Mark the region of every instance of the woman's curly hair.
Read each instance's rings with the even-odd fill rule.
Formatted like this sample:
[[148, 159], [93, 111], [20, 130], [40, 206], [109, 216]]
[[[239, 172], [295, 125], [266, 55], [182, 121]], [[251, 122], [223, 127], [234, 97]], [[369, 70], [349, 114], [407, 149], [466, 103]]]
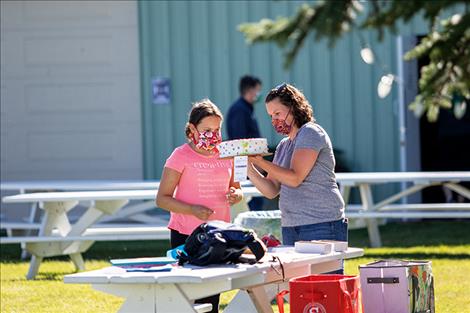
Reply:
[[277, 98], [278, 98], [281, 103], [291, 109], [294, 119], [296, 126], [300, 128], [303, 125], [309, 122], [315, 122], [315, 119], [313, 115], [313, 109], [304, 95], [304, 94], [295, 87], [287, 83], [283, 83], [270, 91], [266, 97], [265, 104]]

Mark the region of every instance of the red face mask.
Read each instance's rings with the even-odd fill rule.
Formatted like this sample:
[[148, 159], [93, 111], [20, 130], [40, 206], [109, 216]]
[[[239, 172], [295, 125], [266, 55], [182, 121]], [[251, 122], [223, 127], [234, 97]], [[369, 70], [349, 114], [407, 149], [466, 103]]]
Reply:
[[286, 120], [290, 113], [290, 108], [289, 111], [284, 120], [274, 119], [272, 120], [272, 124], [276, 132], [283, 135], [287, 135], [291, 132], [292, 128], [293, 120], [290, 125], [286, 123]]
[[202, 132], [198, 132], [199, 136], [199, 138], [197, 141], [194, 135], [193, 138], [193, 142], [197, 148], [209, 151], [215, 149], [217, 145], [221, 143], [222, 142], [221, 135], [220, 131], [206, 131]]

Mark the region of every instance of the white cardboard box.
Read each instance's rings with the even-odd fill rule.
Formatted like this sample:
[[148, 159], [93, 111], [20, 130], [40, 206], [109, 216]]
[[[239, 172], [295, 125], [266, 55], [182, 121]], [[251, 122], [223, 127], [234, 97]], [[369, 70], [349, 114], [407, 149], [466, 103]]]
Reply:
[[295, 242], [295, 251], [301, 253], [311, 253], [324, 254], [328, 254], [332, 252], [334, 247], [333, 243], [324, 242], [318, 241], [297, 241], [299, 242]]
[[348, 242], [346, 241], [327, 240], [326, 240], [319, 240], [320, 242], [331, 243], [332, 243], [334, 247], [333, 246], [334, 251], [339, 252], [346, 251], [348, 248]]

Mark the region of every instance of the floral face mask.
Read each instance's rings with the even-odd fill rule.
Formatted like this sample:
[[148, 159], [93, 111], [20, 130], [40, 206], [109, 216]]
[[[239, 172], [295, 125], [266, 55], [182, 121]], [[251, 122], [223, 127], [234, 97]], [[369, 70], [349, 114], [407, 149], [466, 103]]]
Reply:
[[198, 149], [201, 149], [209, 151], [215, 149], [217, 145], [221, 143], [222, 142], [221, 135], [220, 131], [204, 131], [202, 132], [198, 132], [199, 136], [199, 138], [197, 141], [194, 135], [193, 138], [193, 142]]
[[274, 119], [272, 120], [272, 124], [276, 132], [283, 135], [287, 135], [291, 132], [292, 128], [293, 120], [290, 125], [286, 123], [286, 120], [290, 113], [290, 108], [289, 111], [284, 120]]

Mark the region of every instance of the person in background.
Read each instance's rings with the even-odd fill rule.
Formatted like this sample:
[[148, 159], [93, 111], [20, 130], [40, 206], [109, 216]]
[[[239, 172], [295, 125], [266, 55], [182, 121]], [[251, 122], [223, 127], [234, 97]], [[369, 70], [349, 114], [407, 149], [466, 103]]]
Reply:
[[[282, 236], [284, 245], [293, 245], [297, 241], [322, 240], [332, 240], [347, 241], [348, 237], [347, 222], [344, 213], [345, 204], [339, 190], [334, 170], [335, 164], [332, 143], [326, 131], [315, 121], [312, 108], [304, 94], [292, 85], [284, 83], [269, 92], [265, 100], [267, 113], [271, 118], [274, 129], [286, 137], [279, 142], [272, 163], [259, 156], [253, 156], [249, 157], [248, 177], [266, 198], [273, 198], [280, 194], [279, 206], [281, 213]], [[267, 171], [267, 176], [261, 175], [257, 168]], [[342, 269], [335, 273], [344, 273]]]
[[[185, 243], [187, 237], [201, 224], [209, 220], [221, 220], [230, 223], [230, 205], [237, 203], [242, 200], [242, 193], [239, 183], [234, 182], [233, 171], [233, 159], [219, 159], [217, 145], [222, 141], [221, 134], [221, 128], [223, 117], [218, 107], [207, 98], [194, 104], [189, 114], [189, 118], [185, 131], [188, 142], [176, 148], [165, 163], [156, 199], [156, 205], [161, 208], [170, 211], [171, 215], [169, 223], [171, 249], [175, 248]], [[196, 303], [212, 303], [212, 312], [218, 312], [219, 294], [206, 298], [196, 300]]]
[[[229, 140], [253, 138], [260, 138], [261, 136], [256, 118], [254, 114], [254, 104], [259, 101], [260, 97], [262, 84], [260, 79], [254, 76], [246, 75], [239, 80], [239, 90], [240, 96], [230, 107], [227, 114], [227, 120], [226, 127]], [[263, 197], [253, 197], [248, 204], [251, 211], [261, 210], [263, 206]]]

